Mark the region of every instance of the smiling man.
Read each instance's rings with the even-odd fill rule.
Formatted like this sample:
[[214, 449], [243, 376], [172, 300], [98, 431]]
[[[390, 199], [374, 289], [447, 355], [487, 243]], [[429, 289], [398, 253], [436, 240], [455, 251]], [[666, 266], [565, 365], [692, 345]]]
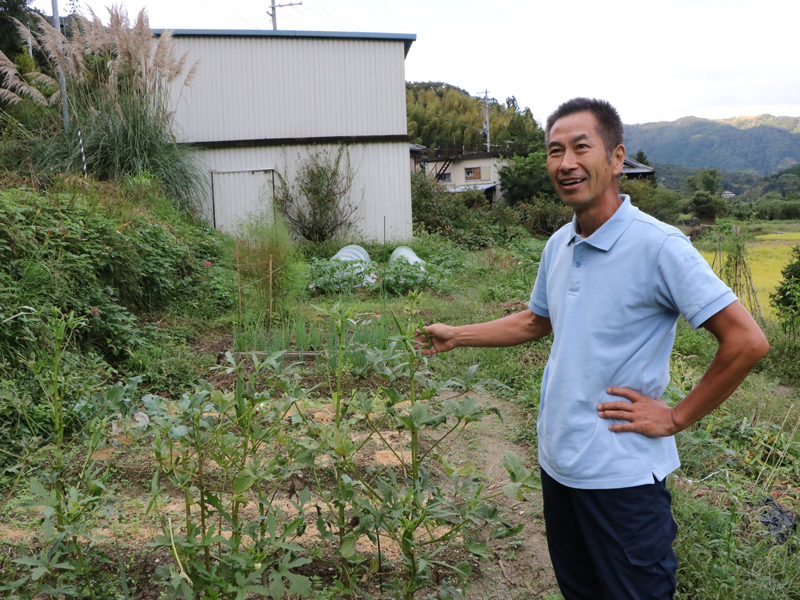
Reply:
[[[548, 171], [559, 196], [575, 213], [573, 220], [553, 235], [546, 245], [527, 310], [492, 322], [453, 327], [441, 324], [428, 325], [418, 339], [426, 356], [464, 346], [499, 347], [521, 344], [553, 333], [553, 343], [541, 386], [541, 400], [537, 428], [548, 545], [559, 585], [566, 600], [633, 600], [673, 598], [677, 560], [671, 546], [678, 528], [671, 516], [671, 500], [665, 477], [680, 465], [673, 436], [711, 412], [731, 395], [769, 348], [763, 333], [729, 288], [722, 283], [681, 232], [639, 211], [619, 191], [618, 182], [624, 160], [623, 127], [617, 111], [606, 101], [578, 97], [563, 104], [548, 118], [545, 135]], [[673, 408], [660, 399], [669, 381], [669, 361], [678, 317], [682, 315], [694, 328], [705, 327], [719, 341], [718, 351], [699, 384]]]

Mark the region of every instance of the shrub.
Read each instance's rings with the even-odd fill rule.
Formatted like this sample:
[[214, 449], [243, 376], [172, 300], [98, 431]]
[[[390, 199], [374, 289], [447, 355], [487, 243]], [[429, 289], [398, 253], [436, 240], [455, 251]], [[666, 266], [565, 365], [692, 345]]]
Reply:
[[537, 196], [529, 202], [520, 203], [514, 207], [514, 213], [519, 224], [531, 233], [549, 235], [553, 233], [565, 224], [571, 221], [573, 214], [572, 209], [564, 205], [559, 201], [554, 201], [548, 196]]
[[282, 213], [295, 233], [309, 241], [320, 242], [333, 238], [336, 234], [347, 230], [354, 224], [359, 205], [363, 200], [363, 189], [361, 200], [352, 200], [352, 196], [355, 173], [351, 166], [349, 152], [345, 146], [341, 145], [335, 154], [325, 151], [314, 152], [305, 158], [299, 158], [297, 172], [290, 181], [288, 173], [280, 174], [274, 199], [275, 205]]
[[557, 197], [553, 188], [547, 168], [547, 159], [545, 151], [539, 151], [526, 156], [520, 156], [512, 158], [510, 163], [501, 169], [499, 173], [502, 187], [504, 191], [504, 199], [513, 206], [519, 203], [530, 202], [535, 198], [549, 197], [557, 202]]
[[18, 355], [38, 346], [41, 336], [41, 316], [52, 306], [87, 319], [76, 338], [77, 345], [94, 350], [117, 362], [145, 341], [147, 331], [137, 321], [133, 311], [161, 312], [175, 309], [226, 310], [232, 306], [232, 278], [223, 258], [221, 245], [217, 234], [179, 217], [174, 210], [168, 220], [158, 220], [141, 212], [137, 215], [118, 204], [108, 207], [91, 199], [93, 190], [77, 191], [38, 196], [23, 190], [0, 191], [0, 321], [6, 321], [0, 332], [0, 349], [4, 358], [16, 363]]
[[620, 184], [620, 192], [629, 195], [632, 203], [644, 212], [666, 223], [675, 223], [685, 206], [685, 201], [678, 192], [661, 187], [653, 186], [649, 181], [631, 180], [622, 177]]
[[425, 172], [417, 171], [411, 173], [412, 217], [414, 224], [423, 227], [428, 233], [443, 232], [453, 228], [464, 212], [464, 206], [459, 201], [457, 197], [447, 191], [443, 186]]
[[688, 206], [698, 219], [710, 221], [723, 216], [727, 213], [727, 202], [723, 199], [714, 195], [709, 192], [704, 190], [694, 192]]
[[771, 301], [776, 310], [778, 318], [786, 333], [794, 337], [800, 325], [800, 245], [792, 247], [792, 258], [782, 271], [782, 280], [774, 293], [770, 295]]

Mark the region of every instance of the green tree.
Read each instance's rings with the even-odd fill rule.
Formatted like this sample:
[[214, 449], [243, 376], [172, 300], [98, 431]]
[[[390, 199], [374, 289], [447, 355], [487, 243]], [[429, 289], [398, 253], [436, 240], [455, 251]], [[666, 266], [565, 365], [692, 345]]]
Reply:
[[669, 223], [674, 223], [679, 215], [684, 209], [686, 201], [678, 192], [659, 186], [654, 186], [649, 181], [621, 179], [620, 186], [620, 193], [629, 195], [632, 203], [644, 212], [662, 221]]
[[640, 148], [632, 159], [644, 165], [652, 166], [646, 154]]
[[[475, 152], [485, 150], [486, 137], [484, 131], [485, 102], [483, 98], [471, 96], [467, 91], [443, 82], [415, 82], [406, 84], [407, 122], [408, 133], [411, 141], [439, 151], [460, 152]], [[493, 98], [489, 98], [489, 124], [492, 149], [508, 155], [524, 155], [544, 148], [544, 134], [528, 108], [521, 109], [513, 96], [502, 103]]]
[[557, 199], [547, 169], [547, 161], [546, 154], [543, 150], [528, 155], [513, 158], [508, 165], [500, 169], [499, 175], [506, 202], [512, 205], [528, 201], [535, 197], [550, 196], [555, 202]]
[[687, 177], [684, 185], [687, 190], [692, 194], [699, 191], [705, 191], [713, 195], [719, 194], [721, 190], [722, 176], [717, 168], [701, 170]]
[[691, 210], [699, 220], [713, 220], [719, 217], [724, 216], [727, 212], [727, 202], [723, 199], [706, 190], [699, 190], [694, 193], [691, 199], [689, 206]]

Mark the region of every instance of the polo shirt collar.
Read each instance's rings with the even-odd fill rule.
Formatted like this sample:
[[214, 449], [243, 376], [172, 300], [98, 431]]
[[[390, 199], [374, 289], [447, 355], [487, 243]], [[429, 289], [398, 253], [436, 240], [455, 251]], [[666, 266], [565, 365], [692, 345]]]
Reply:
[[572, 236], [567, 240], [567, 245], [573, 244], [582, 241], [602, 251], [608, 251], [627, 228], [633, 220], [638, 212], [638, 208], [634, 207], [631, 203], [628, 195], [621, 195], [622, 203], [608, 221], [607, 221], [596, 231], [592, 235], [585, 239], [581, 238], [578, 232], [578, 222], [574, 215], [571, 226]]

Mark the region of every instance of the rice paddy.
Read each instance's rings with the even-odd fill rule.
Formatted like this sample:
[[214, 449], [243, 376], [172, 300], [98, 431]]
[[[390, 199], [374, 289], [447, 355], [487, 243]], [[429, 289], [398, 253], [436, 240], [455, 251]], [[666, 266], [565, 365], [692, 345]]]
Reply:
[[[800, 243], [800, 231], [785, 233], [775, 233], [756, 236], [755, 241], [748, 244], [746, 258], [750, 271], [758, 300], [765, 318], [774, 320], [775, 315], [770, 302], [770, 296], [775, 290], [782, 278], [782, 271], [791, 259], [791, 249], [796, 244], [776, 244], [775, 241], [786, 241]], [[709, 264], [713, 264], [714, 252], [700, 251]]]

